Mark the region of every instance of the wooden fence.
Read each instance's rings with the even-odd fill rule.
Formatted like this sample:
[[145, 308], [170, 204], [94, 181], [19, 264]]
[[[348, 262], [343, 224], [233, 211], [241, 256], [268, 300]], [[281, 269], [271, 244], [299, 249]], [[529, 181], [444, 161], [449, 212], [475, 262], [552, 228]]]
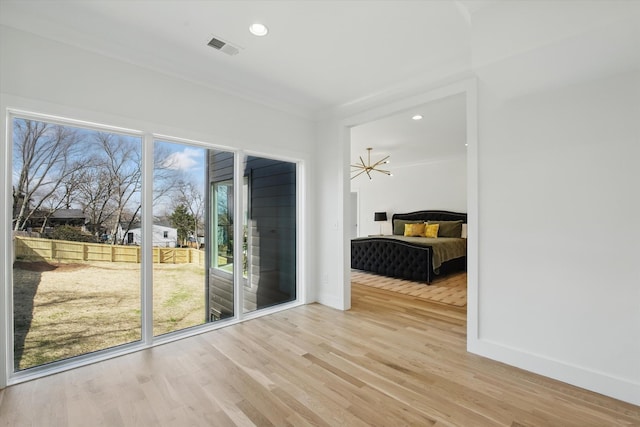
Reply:
[[[120, 262], [141, 263], [141, 248], [137, 246], [128, 246], [78, 242], [14, 236], [14, 253], [16, 259], [37, 260], [78, 261], [87, 261]], [[189, 264], [205, 265], [205, 254], [203, 250], [188, 248], [165, 248], [153, 247], [153, 263]]]

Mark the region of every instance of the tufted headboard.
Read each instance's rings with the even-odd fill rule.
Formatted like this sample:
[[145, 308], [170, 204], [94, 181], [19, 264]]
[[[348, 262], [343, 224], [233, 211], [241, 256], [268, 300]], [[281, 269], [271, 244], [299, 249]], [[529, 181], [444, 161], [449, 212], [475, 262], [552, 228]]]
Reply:
[[424, 210], [408, 213], [402, 213], [394, 214], [392, 218], [392, 222], [398, 219], [402, 220], [445, 221], [454, 221], [461, 220], [465, 223], [467, 223], [467, 214], [441, 210]]

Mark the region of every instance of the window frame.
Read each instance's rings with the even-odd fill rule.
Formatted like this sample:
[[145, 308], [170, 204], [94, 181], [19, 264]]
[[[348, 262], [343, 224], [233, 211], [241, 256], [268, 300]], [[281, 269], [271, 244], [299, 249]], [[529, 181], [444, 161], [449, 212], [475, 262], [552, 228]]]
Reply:
[[[13, 108], [7, 108], [3, 118], [5, 122], [4, 160], [0, 160], [5, 182], [0, 189], [0, 195], [5, 202], [5, 209], [0, 210], [0, 237], [5, 256], [0, 262], [0, 275], [4, 280], [4, 285], [0, 289], [0, 299], [4, 307], [4, 314], [0, 316], [0, 340], [5, 346], [5, 351], [0, 351], [0, 388], [150, 348], [154, 346], [196, 335], [233, 324], [303, 305], [305, 300], [305, 288], [302, 281], [305, 250], [301, 243], [304, 232], [304, 211], [302, 191], [304, 187], [303, 160], [244, 150], [214, 143], [156, 133], [146, 130], [139, 130]], [[141, 307], [141, 340], [29, 368], [16, 372], [14, 364], [13, 283], [13, 262], [15, 255], [12, 240], [12, 211], [13, 201], [11, 195], [13, 160], [13, 118], [31, 119], [64, 126], [71, 126], [100, 131], [106, 131], [140, 137], [142, 141], [142, 240], [140, 293]], [[199, 146], [204, 148], [228, 151], [234, 155], [234, 182], [243, 183], [242, 167], [245, 156], [252, 155], [296, 163], [296, 197], [297, 223], [296, 300], [244, 314], [242, 309], [243, 287], [243, 276], [242, 263], [234, 262], [234, 316], [229, 318], [153, 337], [153, 249], [152, 245], [153, 231], [153, 145], [156, 140]], [[244, 205], [242, 201], [243, 185], [234, 185], [234, 235], [242, 235]], [[242, 245], [234, 245], [234, 259], [242, 259]]]

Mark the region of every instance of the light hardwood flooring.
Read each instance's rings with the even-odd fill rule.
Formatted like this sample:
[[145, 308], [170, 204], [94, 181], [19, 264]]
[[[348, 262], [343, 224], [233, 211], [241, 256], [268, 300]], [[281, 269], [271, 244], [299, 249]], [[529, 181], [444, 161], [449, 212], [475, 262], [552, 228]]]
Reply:
[[0, 393], [0, 426], [226, 426], [231, 425], [286, 426], [433, 426], [640, 426], [640, 408], [470, 354], [465, 351], [465, 309], [426, 302], [378, 289], [353, 285], [353, 310], [342, 312], [316, 304], [290, 310], [126, 356], [10, 387]]

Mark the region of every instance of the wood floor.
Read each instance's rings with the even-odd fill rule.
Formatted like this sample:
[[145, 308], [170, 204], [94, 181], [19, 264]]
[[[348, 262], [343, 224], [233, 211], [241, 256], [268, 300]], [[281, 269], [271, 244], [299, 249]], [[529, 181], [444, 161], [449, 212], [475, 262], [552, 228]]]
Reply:
[[351, 270], [351, 282], [372, 287], [415, 297], [419, 299], [461, 307], [466, 307], [467, 303], [467, 272], [457, 272], [449, 274], [444, 277], [440, 277], [427, 286], [422, 282], [389, 277], [378, 275], [368, 272], [356, 270]]
[[619, 426], [640, 425], [640, 408], [494, 362], [465, 352], [465, 310], [426, 302], [368, 287], [353, 285], [353, 310], [342, 312], [316, 304], [290, 310], [126, 356], [10, 387], [0, 393], [0, 426], [246, 426], [401, 426]]

